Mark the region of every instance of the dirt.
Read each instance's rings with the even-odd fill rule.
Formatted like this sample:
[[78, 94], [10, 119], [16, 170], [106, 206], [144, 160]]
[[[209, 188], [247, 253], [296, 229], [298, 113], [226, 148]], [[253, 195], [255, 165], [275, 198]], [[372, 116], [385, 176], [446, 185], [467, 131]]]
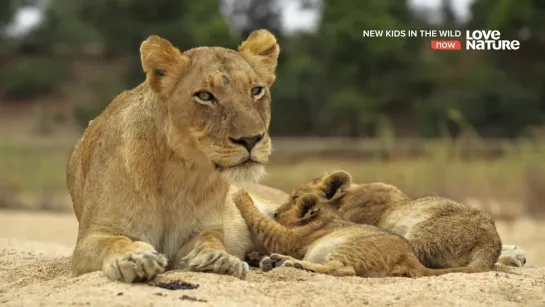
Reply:
[[510, 225], [498, 225], [505, 242], [519, 244], [528, 251], [528, 262], [526, 268], [512, 268], [497, 266], [494, 271], [475, 274], [448, 274], [436, 277], [411, 278], [371, 278], [347, 277], [340, 278], [306, 272], [291, 268], [277, 269], [264, 273], [253, 268], [245, 280], [209, 273], [199, 273], [172, 271], [160, 275], [151, 283], [129, 284], [109, 281], [100, 271], [73, 278], [69, 275], [70, 257], [77, 233], [77, 223], [72, 215], [0, 211], [0, 259], [0, 305], [7, 306], [335, 306], [545, 306], [545, 270], [543, 261], [544, 249], [543, 239], [545, 226], [541, 223], [529, 220], [522, 220]]
[[149, 285], [158, 287], [163, 288], [169, 290], [181, 290], [196, 289], [200, 286], [198, 284], [194, 284], [190, 283], [180, 280], [174, 280], [168, 282], [150, 283]]

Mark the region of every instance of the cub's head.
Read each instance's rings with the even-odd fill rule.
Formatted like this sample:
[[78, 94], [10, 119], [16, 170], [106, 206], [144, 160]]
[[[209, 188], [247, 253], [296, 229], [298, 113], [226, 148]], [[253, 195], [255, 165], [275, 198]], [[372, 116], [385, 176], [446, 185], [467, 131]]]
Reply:
[[279, 223], [287, 227], [295, 227], [304, 225], [310, 222], [330, 215], [328, 210], [320, 204], [320, 199], [317, 195], [310, 193], [306, 193], [295, 199], [292, 199], [288, 202], [277, 209], [274, 213], [273, 218]]
[[356, 203], [368, 206], [391, 203], [408, 199], [408, 196], [399, 189], [393, 185], [381, 182], [374, 182], [362, 184], [354, 184], [351, 175], [345, 171], [338, 170], [300, 185], [290, 193], [290, 202], [308, 193], [312, 193], [320, 198], [320, 200], [336, 207], [345, 203]]
[[325, 175], [319, 178], [316, 178], [308, 182], [302, 184], [292, 191], [290, 195], [290, 200], [296, 199], [304, 194], [311, 193], [315, 194], [322, 200], [330, 200], [336, 197], [339, 197], [341, 193], [352, 185], [352, 178], [350, 174], [345, 171], [339, 170]]
[[146, 81], [153, 92], [156, 101], [166, 115], [164, 124], [168, 142], [175, 152], [185, 152], [189, 150], [199, 155], [230, 180], [243, 181], [257, 181], [264, 173], [264, 166], [268, 161], [271, 150], [271, 143], [268, 132], [270, 121], [270, 87], [274, 84], [279, 48], [276, 39], [271, 33], [265, 30], [256, 30], [235, 50], [218, 47], [200, 47], [181, 52], [168, 41], [157, 36], [151, 36], [141, 44], [140, 52], [143, 70], [146, 74]]

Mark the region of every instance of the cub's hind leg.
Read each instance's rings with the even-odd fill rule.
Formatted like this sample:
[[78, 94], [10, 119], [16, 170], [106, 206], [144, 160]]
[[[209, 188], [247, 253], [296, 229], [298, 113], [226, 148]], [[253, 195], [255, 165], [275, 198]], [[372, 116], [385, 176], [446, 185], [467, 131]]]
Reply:
[[407, 238], [412, 246], [413, 250], [423, 265], [429, 268], [443, 268], [468, 267], [488, 269], [492, 268], [500, 255], [501, 249], [501, 240], [493, 223], [489, 218], [479, 213], [472, 212], [460, 212], [451, 215], [438, 217], [419, 224]]
[[312, 262], [296, 259], [288, 256], [277, 254], [271, 254], [270, 256], [266, 257], [261, 261], [260, 266], [263, 271], [268, 271], [280, 267], [291, 267], [307, 271], [324, 274], [335, 276], [352, 276], [356, 275], [353, 267], [345, 266], [341, 261], [331, 260], [324, 264], [317, 264]]
[[478, 243], [477, 243], [473, 249], [469, 254], [469, 261], [466, 266], [472, 268], [478, 268], [489, 269], [493, 268], [498, 259], [500, 255], [501, 249], [501, 242], [498, 237], [496, 240], [482, 240]]

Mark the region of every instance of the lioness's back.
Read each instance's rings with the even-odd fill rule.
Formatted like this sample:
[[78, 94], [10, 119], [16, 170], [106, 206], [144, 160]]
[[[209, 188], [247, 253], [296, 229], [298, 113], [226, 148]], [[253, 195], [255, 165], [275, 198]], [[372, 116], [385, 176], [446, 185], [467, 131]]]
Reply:
[[[146, 110], [152, 107], [149, 102], [141, 98], [144, 93], [144, 84], [142, 84], [131, 91], [124, 91], [117, 95], [107, 107], [94, 120], [90, 121], [82, 137], [78, 142], [69, 158], [66, 175], [68, 188], [71, 196], [75, 213], [78, 220], [79, 220], [84, 209], [83, 194], [85, 190], [88, 172], [92, 169], [91, 164], [99, 161], [101, 165], [104, 161], [98, 160], [108, 160], [110, 155], [116, 155], [120, 154], [119, 148], [122, 143], [122, 137], [123, 127], [133, 130], [134, 123], [140, 121], [140, 130], [149, 128], [150, 121], [146, 119]], [[102, 171], [101, 167], [98, 168]]]

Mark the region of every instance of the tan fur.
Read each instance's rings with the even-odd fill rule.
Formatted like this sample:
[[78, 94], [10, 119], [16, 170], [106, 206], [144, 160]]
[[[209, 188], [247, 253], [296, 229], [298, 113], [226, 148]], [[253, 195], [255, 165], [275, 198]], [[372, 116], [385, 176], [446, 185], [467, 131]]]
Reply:
[[381, 182], [362, 184], [353, 184], [349, 173], [342, 171], [337, 171], [301, 185], [294, 190], [291, 195], [292, 199], [308, 193], [314, 193], [322, 199], [344, 219], [349, 221], [377, 226], [397, 234], [408, 240], [421, 262], [429, 268], [447, 268], [464, 266], [491, 269], [497, 261], [502, 250], [502, 244], [493, 220], [485, 213], [448, 199], [440, 197], [427, 197], [415, 199], [411, 199], [396, 187]]
[[[78, 239], [73, 256], [73, 272], [75, 276], [101, 269], [110, 279], [130, 282], [150, 279], [167, 269], [174, 268], [230, 274], [244, 279], [249, 266], [240, 259], [255, 246], [241, 216], [227, 195], [238, 190], [232, 183], [256, 182], [263, 174], [272, 147], [268, 133], [270, 121], [270, 87], [273, 81], [279, 49], [274, 36], [266, 30], [253, 32], [237, 51], [218, 47], [200, 47], [181, 52], [166, 40], [152, 35], [140, 46], [142, 65], [147, 80], [134, 89], [120, 93], [97, 118], [91, 122], [70, 156], [67, 171], [67, 181], [79, 227]], [[271, 212], [267, 207], [284, 200], [279, 194], [259, 185], [253, 185], [253, 195], [264, 211]], [[209, 91], [216, 99], [204, 102], [196, 98], [198, 91]], [[247, 149], [240, 139], [247, 137], [256, 140], [254, 148]], [[263, 88], [259, 96], [252, 91], [258, 86]]]
[[374, 226], [353, 223], [342, 219], [328, 205], [322, 206], [317, 195], [305, 194], [291, 201], [276, 212], [275, 220], [263, 214], [254, 206], [251, 197], [242, 189], [232, 197], [251, 231], [260, 236], [266, 249], [273, 254], [261, 260], [261, 267], [265, 272], [279, 266], [293, 267], [310, 271], [338, 276], [384, 277], [388, 276], [413, 277], [440, 275], [448, 273], [474, 273], [487, 271], [486, 269], [462, 267], [463, 268], [433, 269], [427, 268], [421, 264], [406, 240], [399, 236]]

